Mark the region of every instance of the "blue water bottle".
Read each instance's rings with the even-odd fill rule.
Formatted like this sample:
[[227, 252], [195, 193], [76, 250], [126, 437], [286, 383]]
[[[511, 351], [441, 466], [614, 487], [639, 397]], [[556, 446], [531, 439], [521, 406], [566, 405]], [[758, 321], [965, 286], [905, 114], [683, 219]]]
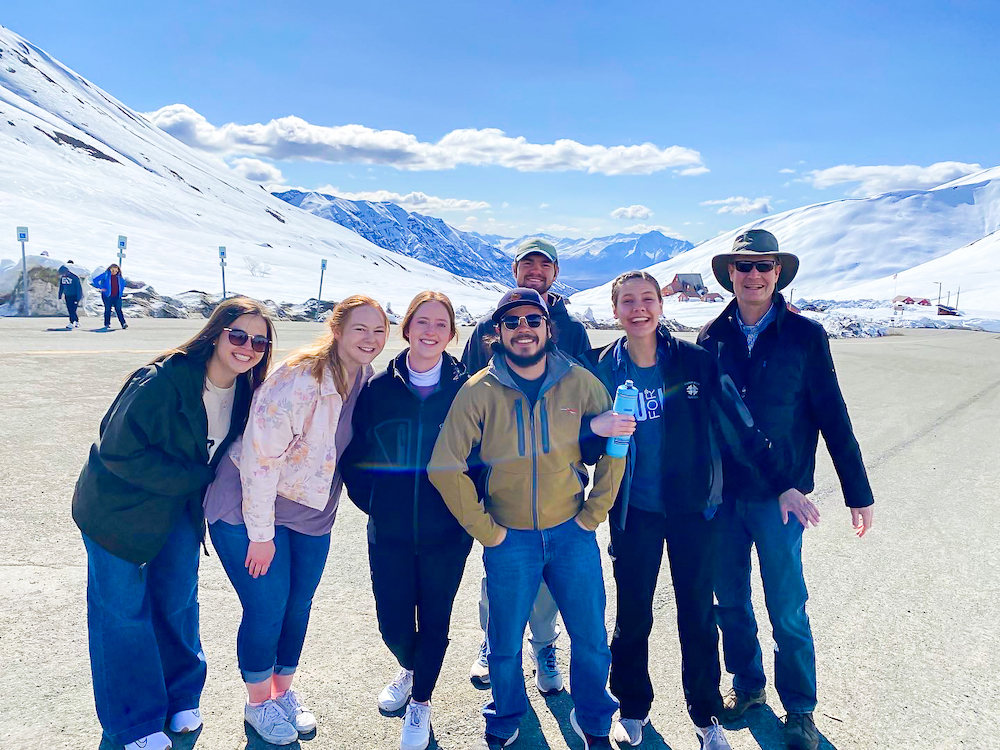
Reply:
[[[638, 390], [634, 385], [632, 380], [626, 380], [624, 384], [617, 388], [613, 411], [619, 414], [634, 416], [637, 410]], [[627, 455], [630, 440], [629, 436], [613, 436], [608, 438], [606, 450], [606, 455], [617, 458], [621, 458]]]

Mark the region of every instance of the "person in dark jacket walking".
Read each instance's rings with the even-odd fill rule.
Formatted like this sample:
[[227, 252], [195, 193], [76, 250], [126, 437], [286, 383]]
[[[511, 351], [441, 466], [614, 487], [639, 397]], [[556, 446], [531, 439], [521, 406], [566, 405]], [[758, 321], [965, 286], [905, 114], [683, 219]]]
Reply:
[[59, 268], [60, 276], [58, 298], [64, 298], [70, 323], [67, 328], [71, 330], [80, 326], [77, 311], [83, 292], [82, 285], [79, 278], [75, 272], [68, 267], [73, 263], [69, 260], [68, 265], [64, 265]]
[[[556, 249], [549, 243], [539, 239], [531, 239], [521, 243], [515, 253], [512, 270], [518, 287], [534, 289], [542, 295], [548, 306], [553, 338], [558, 351], [578, 361], [590, 348], [589, 336], [582, 323], [570, 316], [564, 298], [550, 291], [559, 273], [559, 263]], [[560, 634], [557, 623], [558, 608], [543, 581], [529, 619], [530, 641], [535, 668], [536, 687], [545, 695], [562, 691], [564, 682], [556, 661], [554, 644]], [[489, 365], [494, 353], [490, 344], [496, 337], [495, 322], [488, 314], [480, 320], [465, 346], [462, 361], [471, 376]], [[486, 636], [489, 608], [485, 575], [482, 580], [479, 606], [480, 622], [484, 635], [480, 652], [470, 669], [470, 678], [475, 684], [488, 685], [490, 680], [487, 656], [488, 648]]]
[[382, 690], [377, 703], [383, 711], [395, 712], [407, 705], [400, 747], [404, 750], [423, 750], [429, 744], [431, 697], [447, 648], [452, 608], [472, 545], [472, 537], [462, 528], [428, 478], [427, 469], [439, 430], [458, 391], [469, 378], [463, 365], [444, 350], [458, 334], [451, 300], [439, 292], [428, 291], [419, 293], [410, 304], [401, 323], [402, 336], [410, 344], [362, 392], [354, 412], [354, 436], [344, 459], [344, 477], [352, 501], [369, 516], [368, 535], [372, 585], [382, 638], [401, 666], [399, 674]]
[[72, 506], [72, 516], [82, 533], [88, 557], [87, 601], [90, 656], [98, 717], [109, 741], [127, 749], [163, 750], [172, 746], [164, 730], [191, 732], [201, 726], [199, 703], [207, 672], [199, 635], [197, 591], [199, 547], [205, 537], [201, 498], [227, 445], [240, 434], [247, 420], [253, 391], [263, 380], [269, 362], [272, 327], [268, 313], [260, 304], [245, 298], [232, 298], [219, 305], [198, 335], [131, 374], [102, 421], [99, 441], [94, 444], [76, 485]]
[[588, 364], [612, 394], [628, 379], [640, 390], [623, 482], [611, 513], [611, 554], [617, 590], [617, 619], [612, 642], [611, 691], [621, 703], [621, 713], [613, 734], [620, 744], [640, 745], [654, 695], [648, 668], [648, 642], [653, 622], [653, 602], [665, 542], [675, 597], [682, 658], [682, 680], [688, 710], [704, 749], [722, 750], [730, 747], [718, 723], [722, 715], [718, 638], [713, 609], [712, 570], [713, 538], [717, 524], [713, 518], [721, 501], [722, 475], [720, 446], [724, 443], [762, 478], [765, 485], [778, 496], [791, 486], [768, 440], [754, 426], [733, 387], [721, 376], [714, 358], [699, 346], [675, 339], [659, 322], [662, 312], [661, 286], [653, 276], [641, 270], [621, 274], [612, 285], [613, 310], [626, 336], [588, 355]]
[[104, 304], [104, 329], [110, 330], [111, 313], [114, 309], [123, 330], [128, 328], [122, 309], [122, 296], [127, 283], [118, 265], [113, 263], [109, 266], [107, 270], [93, 279], [91, 285], [101, 291]]
[[[720, 316], [703, 329], [698, 342], [718, 358], [722, 371], [732, 378], [755, 421], [771, 437], [795, 487], [806, 495], [813, 490], [818, 435], [821, 430], [837, 471], [856, 534], [862, 537], [872, 525], [874, 499], [836, 374], [827, 336], [821, 325], [789, 310], [779, 291], [790, 283], [798, 270], [798, 257], [779, 251], [777, 239], [765, 230], [751, 229], [737, 235], [732, 252], [713, 257], [713, 271], [719, 283], [737, 297]], [[819, 511], [809, 499], [784, 499], [727, 457], [725, 502], [720, 510], [714, 582], [727, 669], [734, 675], [733, 690], [726, 699], [727, 718], [732, 720], [766, 700], [762, 655], [751, 601], [750, 548], [756, 546], [774, 639], [776, 689], [787, 712], [785, 736], [789, 748], [815, 749], [820, 739], [812, 716], [817, 700], [814, 642], [805, 606], [808, 597], [802, 567], [801, 551], [803, 530], [819, 522]]]

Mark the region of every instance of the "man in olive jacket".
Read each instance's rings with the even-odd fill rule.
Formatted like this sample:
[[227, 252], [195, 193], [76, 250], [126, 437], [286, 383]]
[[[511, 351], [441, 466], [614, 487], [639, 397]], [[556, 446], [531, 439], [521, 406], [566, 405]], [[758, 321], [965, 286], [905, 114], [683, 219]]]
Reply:
[[[462, 526], [483, 545], [489, 599], [503, 604], [492, 609], [488, 622], [489, 662], [493, 699], [484, 709], [487, 730], [480, 747], [497, 748], [512, 743], [527, 707], [521, 660], [522, 636], [541, 581], [545, 580], [573, 637], [571, 644], [571, 688], [575, 705], [572, 724], [591, 747], [595, 738], [606, 744], [617, 703], [605, 689], [611, 660], [604, 621], [605, 593], [595, 529], [605, 520], [615, 498], [624, 471], [624, 460], [604, 456], [597, 461], [592, 492], [586, 497], [587, 474], [581, 453], [581, 428], [612, 407], [610, 396], [597, 378], [556, 351], [550, 337], [547, 305], [535, 289], [519, 288], [506, 293], [493, 316], [501, 337], [489, 366], [472, 377], [459, 392], [443, 426], [429, 466], [430, 479]], [[468, 473], [469, 458], [477, 448], [484, 469], [482, 487], [477, 488]]]
[[[804, 494], [812, 493], [819, 432], [824, 434], [858, 537], [872, 526], [874, 501], [860, 451], [838, 383], [826, 333], [819, 324], [788, 310], [780, 291], [791, 282], [798, 268], [798, 257], [779, 251], [776, 237], [763, 229], [751, 229], [737, 235], [732, 252], [713, 257], [713, 270], [719, 283], [737, 298], [703, 330], [697, 342], [718, 357], [722, 372], [731, 377], [760, 430], [769, 436], [793, 486]], [[786, 741], [789, 748], [815, 750], [820, 740], [812, 715], [817, 702], [815, 648], [805, 605], [808, 597], [803, 572], [801, 552], [803, 530], [819, 522], [818, 508], [807, 498], [782, 499], [732, 459], [724, 462], [726, 499], [718, 515], [716, 567], [714, 582], [726, 667], [734, 676], [734, 688], [726, 700], [728, 720], [735, 720], [751, 707], [765, 703], [765, 678], [750, 592], [750, 548], [756, 546], [775, 643], [775, 686], [786, 712]]]

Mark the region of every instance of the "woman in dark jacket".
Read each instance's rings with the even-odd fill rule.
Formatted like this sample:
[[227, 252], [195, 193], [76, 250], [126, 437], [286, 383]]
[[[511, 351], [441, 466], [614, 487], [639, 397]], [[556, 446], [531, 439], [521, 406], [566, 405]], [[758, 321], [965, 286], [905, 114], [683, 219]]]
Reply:
[[162, 750], [171, 746], [164, 727], [176, 732], [194, 732], [202, 724], [198, 708], [206, 672], [199, 636], [197, 590], [199, 547], [203, 539], [202, 496], [227, 445], [244, 429], [253, 392], [263, 380], [270, 360], [273, 329], [268, 313], [258, 302], [235, 297], [220, 304], [202, 330], [189, 341], [159, 357], [130, 376], [101, 422], [99, 441], [94, 444], [77, 483], [72, 504], [72, 516], [82, 533], [88, 556], [88, 621], [90, 654], [97, 712], [106, 736], [117, 746]]
[[392, 361], [386, 370], [373, 378], [361, 394], [354, 413], [354, 437], [344, 457], [344, 476], [351, 500], [369, 515], [368, 532], [370, 565], [379, 626], [383, 639], [401, 665], [401, 672], [382, 690], [377, 702], [384, 711], [397, 711], [408, 703], [400, 745], [403, 750], [423, 750], [429, 742], [431, 694], [439, 674], [447, 646], [451, 611], [473, 541], [452, 515], [428, 478], [427, 468], [438, 433], [455, 396], [468, 377], [462, 364], [444, 350], [457, 333], [454, 309], [445, 294], [428, 291], [415, 296], [402, 321], [402, 335], [410, 346]]

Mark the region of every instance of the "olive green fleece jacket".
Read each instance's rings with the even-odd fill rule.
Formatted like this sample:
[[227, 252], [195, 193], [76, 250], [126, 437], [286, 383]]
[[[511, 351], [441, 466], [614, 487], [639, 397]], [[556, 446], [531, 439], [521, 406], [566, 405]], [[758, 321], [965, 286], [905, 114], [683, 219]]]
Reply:
[[[603, 456], [596, 463], [593, 488], [585, 499], [588, 475], [581, 456], [581, 426], [588, 425], [590, 419], [613, 406], [607, 391], [595, 376], [558, 353], [548, 353], [546, 375], [533, 409], [524, 393], [515, 385], [504, 356], [495, 354], [488, 367], [473, 376], [459, 391], [444, 422], [428, 468], [429, 478], [461, 525], [486, 547], [497, 544], [503, 527], [524, 530], [550, 529], [576, 516], [583, 526], [594, 531], [606, 518], [614, 502], [624, 472], [625, 460]], [[483, 463], [482, 485], [478, 488], [467, 472], [472, 461]]]

